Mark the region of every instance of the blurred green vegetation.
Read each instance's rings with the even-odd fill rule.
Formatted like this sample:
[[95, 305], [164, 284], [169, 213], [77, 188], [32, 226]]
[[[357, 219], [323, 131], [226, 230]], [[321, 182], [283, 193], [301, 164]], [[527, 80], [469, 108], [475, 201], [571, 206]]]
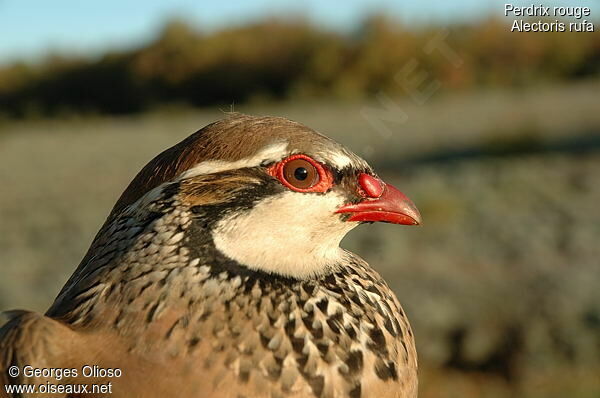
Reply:
[[[155, 40], [138, 48], [89, 58], [53, 55], [36, 64], [14, 63], [0, 68], [0, 309], [24, 308], [44, 312], [82, 257], [117, 197], [135, 174], [154, 155], [207, 124], [224, 116], [218, 107], [259, 115], [287, 116], [331, 136], [371, 162], [383, 178], [391, 181], [415, 201], [424, 217], [424, 225], [415, 229], [386, 225], [363, 226], [349, 234], [342, 245], [363, 256], [385, 277], [400, 299], [414, 326], [420, 360], [422, 398], [600, 398], [600, 191], [600, 33], [510, 33], [506, 21], [490, 20], [466, 26], [408, 28], [376, 15], [349, 34], [332, 33], [298, 20], [269, 20], [205, 34], [182, 21], [169, 22]], [[400, 80], [408, 65], [417, 66], [410, 76], [426, 73], [422, 88], [436, 79], [441, 88], [424, 103], [414, 99]], [[430, 44], [440, 37], [459, 58], [460, 66]], [[364, 112], [375, 110], [390, 132], [382, 132]], [[379, 96], [382, 92], [395, 106], [387, 108]]]
[[[600, 33], [511, 33], [506, 21], [490, 19], [474, 25], [439, 27], [406, 27], [380, 16], [371, 16], [350, 34], [330, 32], [301, 20], [269, 20], [208, 33], [202, 32], [180, 20], [170, 21], [153, 41], [132, 50], [108, 53], [94, 58], [52, 55], [36, 65], [20, 62], [0, 67], [0, 112], [12, 117], [22, 117], [74, 112], [97, 112], [119, 114], [143, 111], [160, 104], [225, 105], [264, 100], [329, 98], [354, 99], [371, 96], [383, 90], [390, 95], [404, 95], [406, 90], [398, 81], [400, 72], [418, 66], [413, 77], [423, 72], [440, 82], [444, 90], [538, 85], [542, 83], [581, 79], [600, 75]], [[440, 42], [449, 47], [440, 51]], [[456, 55], [450, 60], [447, 49]]]

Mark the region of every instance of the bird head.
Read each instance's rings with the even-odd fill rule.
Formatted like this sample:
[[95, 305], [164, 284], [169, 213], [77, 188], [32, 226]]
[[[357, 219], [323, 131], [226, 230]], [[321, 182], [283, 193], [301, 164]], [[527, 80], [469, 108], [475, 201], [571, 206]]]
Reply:
[[350, 254], [338, 246], [346, 233], [359, 224], [369, 222], [384, 222], [407, 225], [420, 224], [420, 215], [413, 203], [395, 187], [382, 181], [365, 161], [339, 144], [301, 124], [282, 118], [235, 115], [206, 127], [154, 158], [134, 179], [116, 204], [109, 219], [123, 212], [142, 209], [168, 198], [172, 208], [190, 215], [190, 227], [186, 229], [188, 244], [211, 245], [218, 253], [248, 269], [293, 278], [305, 278], [324, 274], [341, 265]]

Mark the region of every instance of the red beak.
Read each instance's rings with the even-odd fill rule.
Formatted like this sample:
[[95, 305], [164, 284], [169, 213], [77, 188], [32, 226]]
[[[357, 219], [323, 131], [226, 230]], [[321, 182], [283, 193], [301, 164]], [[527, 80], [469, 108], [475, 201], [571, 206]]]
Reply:
[[356, 204], [345, 205], [339, 208], [335, 213], [352, 213], [347, 221], [368, 222], [387, 222], [396, 224], [411, 225], [417, 225], [421, 223], [421, 217], [418, 210], [411, 200], [406, 197], [403, 193], [391, 185], [385, 183], [377, 178], [364, 173], [359, 175], [358, 181], [362, 191], [359, 193], [366, 199]]

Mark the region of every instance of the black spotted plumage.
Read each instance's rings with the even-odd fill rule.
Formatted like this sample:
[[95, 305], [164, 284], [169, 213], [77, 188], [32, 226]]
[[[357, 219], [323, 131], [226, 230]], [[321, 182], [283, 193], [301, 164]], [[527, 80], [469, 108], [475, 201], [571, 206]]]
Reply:
[[[361, 173], [374, 173], [366, 163], [340, 145], [299, 124], [282, 119], [239, 116], [212, 125], [158, 156], [143, 169], [119, 200], [85, 256], [45, 316], [25, 312], [16, 314], [0, 331], [0, 381], [6, 382], [5, 370], [9, 364], [30, 362], [52, 367], [93, 362], [106, 366], [123, 367], [124, 378], [115, 382], [113, 397], [147, 396], [152, 397], [312, 397], [319, 398], [416, 397], [417, 355], [409, 323], [395, 296], [379, 274], [356, 255], [335, 247], [335, 257], [313, 273], [279, 272], [238, 261], [218, 244], [221, 231], [227, 231], [241, 218], [278, 198], [280, 205], [290, 192], [267, 171], [274, 160], [256, 159], [256, 164], [224, 168], [221, 164], [234, 164], [284, 139], [287, 153], [306, 153], [325, 163], [331, 155], [332, 187], [323, 193], [298, 193], [295, 200], [314, 198], [355, 204], [362, 200], [354, 179]], [[331, 213], [317, 231], [326, 235], [328, 227], [345, 234], [348, 215]], [[276, 231], [248, 229], [242, 239], [259, 242], [277, 241]], [[211, 172], [185, 173], [204, 161]], [[299, 208], [298, 215], [300, 222], [311, 222]]]

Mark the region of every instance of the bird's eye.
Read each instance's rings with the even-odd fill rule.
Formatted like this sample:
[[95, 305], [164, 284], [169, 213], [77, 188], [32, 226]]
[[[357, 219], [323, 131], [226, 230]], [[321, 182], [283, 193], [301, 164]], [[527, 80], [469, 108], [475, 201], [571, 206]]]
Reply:
[[297, 167], [294, 172], [294, 176], [297, 180], [301, 180], [302, 181], [307, 179], [309, 173], [306, 168], [302, 167]]
[[283, 176], [288, 183], [297, 188], [302, 189], [307, 189], [314, 185], [319, 180], [319, 175], [315, 167], [311, 163], [304, 159], [298, 159], [292, 160], [286, 163], [283, 168]]
[[308, 156], [301, 154], [293, 155], [268, 168], [268, 172], [279, 180], [282, 184], [295, 191], [302, 192], [325, 192], [331, 188], [333, 184], [333, 178], [331, 173], [327, 167]]

